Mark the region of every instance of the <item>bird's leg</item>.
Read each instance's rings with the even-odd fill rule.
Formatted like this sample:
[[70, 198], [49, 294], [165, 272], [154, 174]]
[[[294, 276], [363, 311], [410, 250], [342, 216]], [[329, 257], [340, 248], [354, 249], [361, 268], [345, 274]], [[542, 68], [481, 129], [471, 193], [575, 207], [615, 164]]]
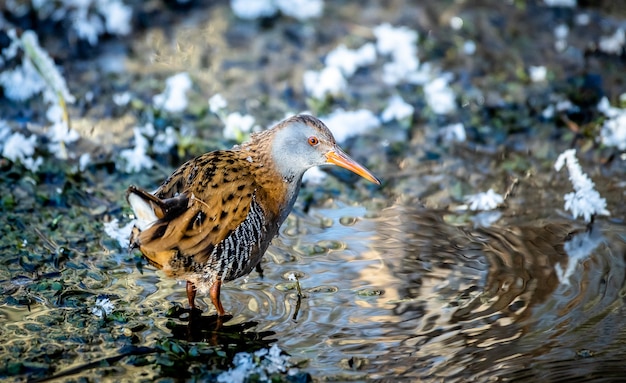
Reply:
[[186, 290], [189, 304], [192, 311], [195, 309], [195, 304], [196, 288], [195, 286], [192, 282], [188, 281], [186, 283]]
[[210, 289], [210, 297], [217, 311], [219, 317], [225, 316], [225, 312], [221, 303], [220, 297], [221, 285], [221, 280], [217, 279], [212, 285]]
[[255, 267], [255, 269], [260, 276], [262, 279], [263, 277], [263, 270], [261, 266], [261, 265], [260, 261]]

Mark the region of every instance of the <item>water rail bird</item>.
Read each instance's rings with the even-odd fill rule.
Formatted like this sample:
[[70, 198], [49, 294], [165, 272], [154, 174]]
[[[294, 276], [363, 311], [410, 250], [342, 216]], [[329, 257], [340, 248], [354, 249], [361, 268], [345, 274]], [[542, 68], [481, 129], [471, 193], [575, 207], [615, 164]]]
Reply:
[[153, 193], [131, 186], [127, 190], [127, 199], [139, 221], [132, 230], [130, 248], [138, 248], [151, 264], [164, 271], [167, 276], [187, 280], [186, 289], [189, 304], [194, 310], [196, 290], [209, 295], [220, 317], [226, 315], [220, 299], [221, 284], [248, 274], [258, 265], [269, 244], [292, 209], [299, 191], [303, 174], [311, 167], [327, 164], [337, 165], [351, 171], [376, 184], [381, 184], [371, 172], [348, 156], [337, 144], [330, 130], [318, 119], [309, 115], [295, 115], [265, 131], [252, 134], [250, 140], [229, 150], [218, 150], [201, 155], [183, 164]]

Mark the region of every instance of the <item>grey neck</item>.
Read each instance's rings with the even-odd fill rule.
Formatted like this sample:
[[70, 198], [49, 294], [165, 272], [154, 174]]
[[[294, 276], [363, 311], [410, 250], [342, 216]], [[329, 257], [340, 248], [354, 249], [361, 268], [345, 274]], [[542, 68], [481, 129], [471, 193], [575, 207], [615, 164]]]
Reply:
[[302, 181], [302, 174], [298, 175], [288, 183], [286, 198], [286, 204], [280, 213], [278, 226], [282, 225], [282, 224], [287, 217], [291, 211], [299, 193]]

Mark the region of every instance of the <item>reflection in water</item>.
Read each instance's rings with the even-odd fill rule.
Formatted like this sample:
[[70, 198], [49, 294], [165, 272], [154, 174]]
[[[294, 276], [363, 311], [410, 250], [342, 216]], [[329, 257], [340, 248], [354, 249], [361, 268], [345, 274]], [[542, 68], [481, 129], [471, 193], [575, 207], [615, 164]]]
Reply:
[[167, 322], [167, 326], [171, 331], [173, 338], [190, 342], [200, 342], [207, 343], [213, 346], [223, 346], [224, 349], [234, 349], [238, 352], [249, 352], [268, 347], [277, 340], [267, 338], [275, 335], [274, 331], [263, 331], [259, 332], [251, 331], [259, 324], [253, 321], [234, 324], [227, 324], [232, 316], [220, 317], [216, 315], [203, 315], [198, 311], [191, 313], [187, 310], [182, 309], [179, 305], [167, 316], [176, 320]]
[[562, 269], [560, 264], [556, 264], [555, 268], [560, 281], [565, 284], [569, 285], [570, 283], [569, 279], [575, 271], [579, 261], [586, 259], [604, 240], [600, 230], [596, 229], [590, 230], [576, 234], [564, 244], [564, 252], [569, 256], [569, 261], [566, 270]]
[[486, 229], [481, 229], [473, 233], [470, 239], [481, 247], [479, 251], [483, 253], [489, 265], [487, 279], [481, 295], [453, 313], [453, 321], [468, 321], [497, 314], [502, 317], [509, 317], [512, 322], [520, 322], [533, 314], [530, 308], [543, 301], [550, 296], [559, 283], [554, 266], [567, 261], [563, 248], [563, 243], [572, 230], [568, 224], [550, 224], [542, 227], [513, 227]]
[[626, 356], [623, 309], [625, 243], [619, 236], [625, 228], [607, 228], [603, 234], [597, 224], [591, 234], [569, 222], [530, 226], [509, 226], [476, 229], [468, 231], [447, 224], [439, 213], [417, 208], [394, 207], [386, 211], [377, 226], [380, 236], [376, 248], [385, 258], [394, 274], [401, 280], [400, 291], [405, 298], [394, 308], [401, 322], [388, 324], [391, 333], [399, 332], [408, 335], [401, 345], [378, 359], [380, 369], [375, 376], [381, 378], [397, 375], [428, 380], [465, 381], [485, 381], [496, 378], [549, 381], [571, 379], [584, 376], [588, 379], [601, 376], [626, 377], [623, 361]]

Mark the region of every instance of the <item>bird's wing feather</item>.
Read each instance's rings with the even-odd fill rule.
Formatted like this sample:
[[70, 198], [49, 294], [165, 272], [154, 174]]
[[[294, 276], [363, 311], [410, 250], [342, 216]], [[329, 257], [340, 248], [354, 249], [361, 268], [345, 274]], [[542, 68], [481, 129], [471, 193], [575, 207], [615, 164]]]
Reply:
[[175, 197], [165, 199], [161, 199], [144, 190], [132, 185], [127, 189], [127, 198], [135, 214], [139, 220], [144, 220], [148, 223], [151, 223], [159, 219], [163, 219], [165, 216], [179, 214], [179, 209], [183, 209], [186, 202], [184, 195], [180, 195]]
[[155, 197], [162, 202], [156, 205], [169, 207], [159, 220], [139, 234], [137, 242], [144, 255], [159, 268], [170, 264], [173, 257], [181, 261], [171, 273], [176, 274], [189, 270], [194, 263], [203, 263], [207, 261], [214, 248], [242, 223], [246, 219], [258, 187], [254, 176], [241, 158], [234, 153], [229, 151], [207, 153], [186, 163], [170, 176], [156, 192]]

